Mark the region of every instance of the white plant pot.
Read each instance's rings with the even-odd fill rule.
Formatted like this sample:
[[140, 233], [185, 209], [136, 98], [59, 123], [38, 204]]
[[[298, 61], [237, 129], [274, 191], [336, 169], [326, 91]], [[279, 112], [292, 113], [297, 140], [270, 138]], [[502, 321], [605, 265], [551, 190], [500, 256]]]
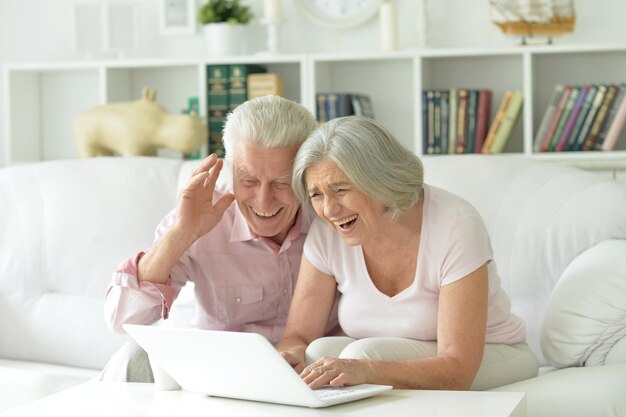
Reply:
[[246, 53], [245, 30], [245, 25], [232, 25], [225, 22], [223, 23], [214, 23], [203, 25], [203, 31], [206, 39], [207, 51], [210, 56], [219, 56], [238, 55]]

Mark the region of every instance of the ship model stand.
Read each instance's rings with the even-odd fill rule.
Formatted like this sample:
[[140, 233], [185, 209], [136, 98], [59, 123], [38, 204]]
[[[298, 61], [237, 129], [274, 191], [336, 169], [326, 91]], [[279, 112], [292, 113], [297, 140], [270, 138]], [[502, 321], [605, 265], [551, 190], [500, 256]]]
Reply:
[[552, 44], [554, 36], [563, 35], [573, 32], [576, 19], [573, 0], [525, 0], [490, 0], [494, 17], [493, 22], [501, 29], [503, 33], [521, 37], [521, 44], [525, 46], [530, 38], [539, 37], [547, 37], [547, 44]]

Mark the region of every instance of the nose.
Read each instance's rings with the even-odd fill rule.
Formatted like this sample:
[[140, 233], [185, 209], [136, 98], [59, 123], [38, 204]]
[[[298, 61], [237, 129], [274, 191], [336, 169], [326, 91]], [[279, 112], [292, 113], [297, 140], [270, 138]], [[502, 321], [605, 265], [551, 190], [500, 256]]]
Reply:
[[337, 213], [338, 209], [338, 205], [333, 197], [326, 195], [324, 198], [323, 210], [325, 218], [332, 218], [335, 213]]
[[259, 209], [265, 211], [271, 209], [271, 205], [273, 200], [271, 184], [261, 184], [259, 189], [258, 200]]

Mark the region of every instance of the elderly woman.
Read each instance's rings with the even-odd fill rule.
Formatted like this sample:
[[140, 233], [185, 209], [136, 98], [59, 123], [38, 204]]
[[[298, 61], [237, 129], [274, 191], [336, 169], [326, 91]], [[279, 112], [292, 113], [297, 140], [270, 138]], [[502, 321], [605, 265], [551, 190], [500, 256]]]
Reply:
[[[479, 214], [467, 201], [446, 191], [423, 183], [423, 168], [418, 158], [405, 148], [378, 122], [364, 117], [353, 116], [332, 120], [316, 130], [301, 147], [295, 159], [292, 183], [296, 195], [306, 209], [312, 207], [317, 215], [305, 243], [298, 281], [284, 334], [277, 346], [283, 356], [313, 389], [326, 384], [337, 386], [365, 383], [384, 384], [406, 389], [482, 390], [532, 377], [537, 374], [537, 361], [525, 343], [525, 328], [521, 319], [511, 314], [509, 298], [501, 289], [487, 231]], [[341, 293], [339, 305], [339, 322], [347, 337], [322, 337], [337, 293]]]

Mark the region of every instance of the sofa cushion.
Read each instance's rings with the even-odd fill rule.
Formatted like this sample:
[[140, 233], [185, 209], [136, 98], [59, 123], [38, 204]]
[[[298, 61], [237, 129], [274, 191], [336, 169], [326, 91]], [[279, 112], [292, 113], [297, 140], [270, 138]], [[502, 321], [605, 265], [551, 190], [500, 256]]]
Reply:
[[129, 338], [111, 332], [105, 324], [103, 317], [104, 292], [113, 271], [120, 261], [151, 244], [156, 224], [175, 205], [178, 175], [182, 161], [153, 158], [94, 158], [85, 160], [52, 161], [0, 169], [0, 216], [3, 228], [0, 238], [0, 327], [7, 330], [0, 339], [0, 358], [45, 362], [87, 368], [102, 368], [109, 358]]
[[466, 199], [475, 206], [485, 221], [494, 250], [494, 256], [503, 287], [511, 298], [513, 312], [525, 320], [527, 327], [527, 342], [543, 366], [550, 362], [543, 356], [540, 344], [540, 331], [544, 315], [554, 287], [569, 264], [582, 252], [608, 239], [626, 239], [626, 189], [613, 179], [575, 168], [508, 155], [462, 155], [424, 158], [425, 182], [448, 190]]
[[609, 240], [592, 247], [576, 257], [563, 273], [553, 292], [544, 317], [541, 336], [541, 345], [543, 353], [550, 363], [558, 367], [604, 365], [611, 354], [611, 362], [626, 362], [626, 356], [617, 343], [626, 339], [626, 280], [624, 274], [626, 270], [626, 240]]
[[71, 387], [87, 381], [98, 376], [99, 371], [47, 364], [30, 362], [4, 360], [0, 360], [0, 405], [0, 412]]

